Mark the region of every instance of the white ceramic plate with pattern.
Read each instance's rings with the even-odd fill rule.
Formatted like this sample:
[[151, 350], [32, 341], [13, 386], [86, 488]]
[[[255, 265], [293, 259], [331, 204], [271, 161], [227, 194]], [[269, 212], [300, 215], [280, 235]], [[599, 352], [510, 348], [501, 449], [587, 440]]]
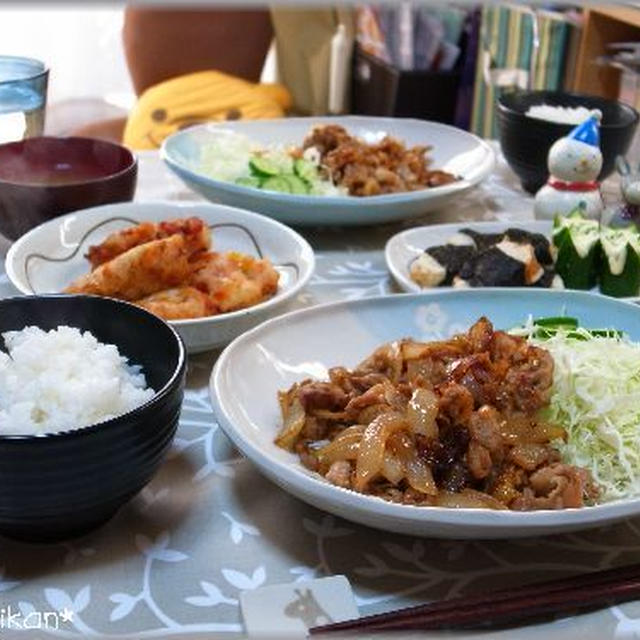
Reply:
[[[494, 152], [488, 144], [469, 132], [441, 123], [413, 119], [348, 116], [344, 117], [320, 117], [226, 122], [196, 126], [174, 134], [165, 140], [161, 149], [161, 156], [170, 168], [190, 187], [210, 200], [260, 212], [287, 224], [302, 225], [367, 225], [419, 216], [433, 209], [450, 204], [460, 195], [479, 183], [492, 171], [495, 161]], [[300, 145], [313, 127], [318, 124], [340, 124], [351, 134], [373, 142], [388, 134], [401, 140], [409, 146], [420, 145], [433, 146], [428, 155], [432, 160], [431, 167], [447, 171], [461, 177], [459, 181], [438, 187], [409, 192], [366, 197], [293, 195], [257, 189], [215, 179], [204, 174], [200, 167], [200, 156], [203, 147], [228, 131], [243, 134], [260, 145]]]
[[133, 202], [101, 206], [72, 213], [56, 218], [33, 229], [16, 241], [10, 248], [5, 261], [6, 272], [13, 285], [24, 294], [59, 293], [74, 280], [89, 271], [89, 264], [84, 255], [90, 246], [101, 242], [112, 232], [146, 221], [158, 222], [163, 220], [196, 216], [204, 220], [211, 228], [213, 249], [219, 251], [236, 250], [258, 257], [268, 257], [280, 275], [277, 293], [264, 302], [241, 310], [198, 319], [170, 321], [183, 338], [190, 354], [223, 346], [237, 336], [271, 316], [292, 300], [306, 284], [313, 273], [315, 262], [313, 250], [299, 234], [282, 224], [257, 214], [221, 205], [202, 203], [153, 202], [137, 203]]
[[539, 317], [569, 314], [594, 326], [613, 327], [626, 331], [633, 340], [640, 340], [640, 308], [630, 303], [582, 292], [535, 289], [476, 289], [437, 291], [429, 295], [396, 295], [325, 305], [288, 314], [269, 321], [239, 337], [224, 350], [213, 370], [210, 383], [212, 406], [218, 422], [235, 444], [268, 477], [285, 490], [314, 506], [350, 520], [381, 529], [407, 534], [449, 538], [512, 538], [556, 533], [604, 525], [640, 513], [640, 498], [620, 500], [595, 506], [572, 509], [523, 512], [412, 506], [396, 504], [336, 486], [302, 466], [297, 457], [273, 444], [281, 423], [276, 392], [306, 378], [325, 378], [329, 367], [340, 365], [353, 367], [383, 343], [407, 336], [425, 340], [441, 339], [465, 330], [482, 315], [488, 316], [496, 328], [508, 328], [523, 322], [529, 313]]

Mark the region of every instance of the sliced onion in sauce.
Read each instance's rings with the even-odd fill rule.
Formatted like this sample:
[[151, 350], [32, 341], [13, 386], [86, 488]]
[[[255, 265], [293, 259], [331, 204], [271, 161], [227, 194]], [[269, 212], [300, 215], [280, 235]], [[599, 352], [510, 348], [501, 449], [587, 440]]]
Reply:
[[438, 439], [438, 428], [436, 423], [436, 419], [439, 409], [438, 400], [435, 394], [432, 390], [419, 388], [414, 391], [410, 400], [407, 406], [407, 419], [413, 432], [424, 436], [429, 439]]
[[419, 456], [412, 437], [405, 433], [399, 433], [393, 436], [393, 441], [392, 445], [395, 452], [403, 464], [408, 484], [416, 491], [429, 495], [435, 496], [438, 492], [432, 473], [430, 466], [424, 459]]
[[488, 494], [469, 489], [465, 489], [461, 492], [457, 493], [444, 491], [440, 491], [437, 496], [436, 505], [441, 507], [454, 508], [477, 508], [503, 510], [507, 509], [506, 506]]
[[396, 454], [388, 450], [385, 450], [381, 474], [390, 482], [395, 485], [399, 483], [405, 476], [405, 469], [403, 464]]
[[395, 384], [399, 382], [402, 374], [403, 366], [403, 360], [401, 347], [401, 343], [398, 341], [394, 341], [389, 345], [390, 347], [391, 381]]
[[455, 337], [448, 341], [436, 341], [424, 343], [411, 340], [404, 341], [401, 347], [402, 353], [404, 360], [412, 360], [427, 357], [433, 357], [442, 358], [443, 354], [453, 358], [458, 354], [464, 354], [466, 345], [464, 340], [456, 340]]
[[389, 408], [388, 404], [381, 403], [377, 403], [367, 407], [360, 411], [358, 415], [358, 422], [362, 424], [368, 424], [372, 422], [375, 418], [383, 413], [388, 412]]
[[565, 430], [561, 426], [555, 425], [545, 421], [535, 419], [530, 416], [513, 414], [505, 417], [500, 424], [500, 432], [505, 442], [512, 445], [519, 444], [545, 444], [558, 439], [566, 440], [567, 435]]
[[286, 449], [291, 450], [297, 437], [304, 427], [306, 418], [306, 413], [298, 397], [295, 397], [291, 403], [285, 406], [281, 398], [281, 405], [284, 416], [284, 422], [283, 427], [276, 439], [276, 444], [281, 447]]
[[360, 444], [365, 427], [362, 425], [354, 425], [346, 429], [332, 441], [325, 446], [317, 450], [315, 454], [320, 462], [328, 464], [340, 460], [353, 460], [357, 458]]
[[407, 428], [407, 423], [403, 416], [395, 412], [388, 412], [377, 417], [365, 429], [361, 442], [356, 464], [354, 487], [357, 491], [362, 491], [373, 478], [381, 472], [387, 439], [394, 433]]

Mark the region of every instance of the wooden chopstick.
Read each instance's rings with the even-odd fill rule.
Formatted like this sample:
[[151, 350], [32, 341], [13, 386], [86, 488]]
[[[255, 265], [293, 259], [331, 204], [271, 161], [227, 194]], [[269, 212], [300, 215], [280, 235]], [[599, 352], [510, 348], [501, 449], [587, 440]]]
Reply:
[[640, 564], [611, 569], [474, 596], [456, 598], [338, 623], [311, 628], [309, 632], [314, 635], [340, 632], [426, 630], [432, 630], [481, 628], [485, 629], [511, 625], [534, 619], [549, 619], [587, 609], [591, 609], [640, 598]]

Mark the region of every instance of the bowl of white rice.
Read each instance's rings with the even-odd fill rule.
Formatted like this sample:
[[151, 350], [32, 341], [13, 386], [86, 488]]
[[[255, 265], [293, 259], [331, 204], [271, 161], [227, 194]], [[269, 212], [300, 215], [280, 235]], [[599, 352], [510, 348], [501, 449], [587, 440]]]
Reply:
[[112, 299], [89, 296], [46, 296], [0, 299], [0, 534], [31, 541], [52, 541], [80, 535], [109, 520], [117, 510], [146, 485], [160, 465], [175, 433], [183, 397], [186, 360], [184, 345], [175, 330], [158, 317], [134, 305]]
[[616, 156], [625, 154], [631, 144], [639, 117], [636, 110], [624, 103], [595, 96], [575, 93], [546, 91], [516, 91], [502, 94], [497, 101], [498, 130], [501, 148], [507, 162], [520, 179], [524, 189], [533, 194], [548, 180], [547, 157], [551, 145], [558, 139], [568, 134], [572, 128], [586, 119], [591, 110], [598, 109], [603, 113], [600, 128], [601, 148], [603, 156], [603, 166], [599, 177], [602, 181], [614, 171]]

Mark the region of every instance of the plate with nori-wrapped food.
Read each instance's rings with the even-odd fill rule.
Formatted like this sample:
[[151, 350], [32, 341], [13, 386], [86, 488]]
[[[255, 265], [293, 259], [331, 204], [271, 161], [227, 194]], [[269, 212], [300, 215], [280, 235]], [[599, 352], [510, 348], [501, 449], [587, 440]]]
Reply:
[[394, 236], [387, 243], [385, 253], [387, 264], [396, 282], [402, 290], [412, 292], [438, 287], [563, 287], [563, 282], [556, 272], [551, 241], [552, 224], [548, 221], [532, 221], [515, 225], [507, 223], [493, 222], [435, 225], [410, 229]]

